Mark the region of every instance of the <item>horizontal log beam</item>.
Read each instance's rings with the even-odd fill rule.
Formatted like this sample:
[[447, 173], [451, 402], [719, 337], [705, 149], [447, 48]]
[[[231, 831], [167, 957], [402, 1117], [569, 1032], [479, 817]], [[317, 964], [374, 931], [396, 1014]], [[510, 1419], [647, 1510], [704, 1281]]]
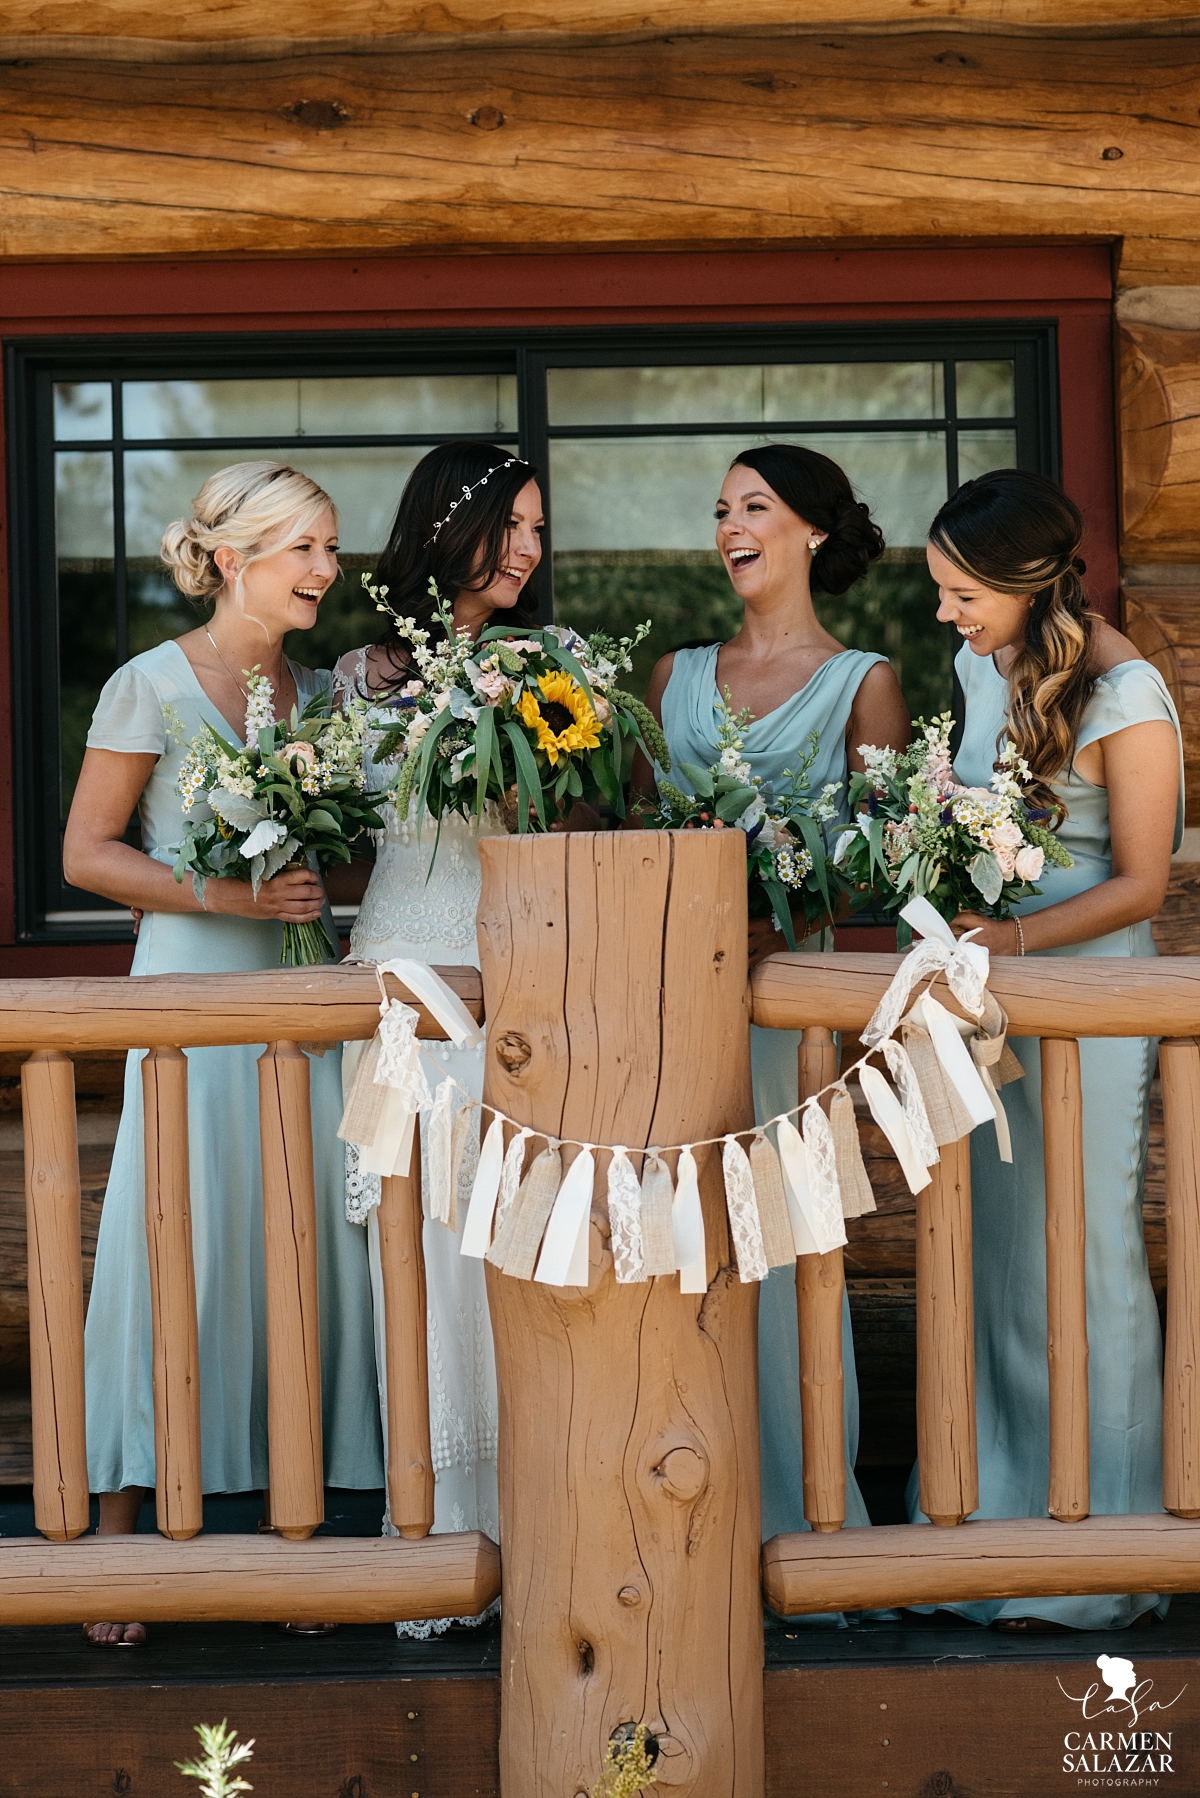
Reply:
[[[325, 1043], [370, 1038], [379, 1022], [379, 990], [374, 968], [345, 965], [254, 973], [0, 981], [0, 1050], [62, 1049], [75, 1053], [109, 1049], [253, 1044], [284, 1039]], [[482, 984], [476, 968], [443, 966], [437, 969], [477, 1021], [482, 1019]], [[419, 1037], [444, 1041], [442, 1027], [399, 980], [387, 975], [388, 994], [420, 1010]]]
[[[1159, 1036], [1188, 1037], [1200, 1034], [1200, 957], [1106, 959], [1065, 957], [1029, 959], [993, 958], [988, 986], [1008, 1015], [1010, 1035], [1071, 1037]], [[784, 953], [771, 956], [755, 968], [751, 977], [752, 1021], [759, 1026], [792, 1030], [820, 1026], [856, 1034], [865, 1026], [901, 962], [899, 955], [851, 954], [823, 957]], [[937, 995], [950, 1009], [959, 1010], [943, 983]]]
[[496, 1545], [479, 1531], [429, 1536], [425, 1539], [316, 1537], [298, 1543], [271, 1536], [203, 1535], [178, 1543], [151, 1534], [134, 1537], [85, 1537], [71, 1544], [50, 1544], [37, 1537], [0, 1540], [0, 1625], [73, 1624], [92, 1617], [134, 1615], [146, 1621], [232, 1622], [301, 1616], [320, 1622], [368, 1623], [479, 1615], [500, 1593], [500, 1556]]
[[998, 1599], [1151, 1591], [1168, 1593], [1196, 1591], [1200, 1583], [1200, 1523], [1158, 1514], [1098, 1517], [1067, 1525], [1047, 1518], [972, 1522], [947, 1530], [918, 1525], [849, 1528], [833, 1535], [810, 1532], [777, 1535], [763, 1546], [763, 1595], [774, 1612], [787, 1615]]
[[751, 35], [737, 33], [549, 46], [450, 47], [414, 36], [402, 50], [258, 60], [148, 62], [20, 56], [6, 66], [0, 173], [5, 195], [0, 258], [389, 254], [405, 248], [676, 244], [1123, 239], [1122, 283], [1200, 280], [1200, 39], [962, 37], [948, 31], [886, 37]]

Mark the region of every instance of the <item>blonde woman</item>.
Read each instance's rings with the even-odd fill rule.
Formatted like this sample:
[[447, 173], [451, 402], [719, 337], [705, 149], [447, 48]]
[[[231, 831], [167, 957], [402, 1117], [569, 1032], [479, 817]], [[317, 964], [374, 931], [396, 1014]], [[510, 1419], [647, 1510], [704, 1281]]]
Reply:
[[[327, 494], [304, 474], [273, 462], [251, 462], [226, 468], [204, 483], [189, 518], [173, 522], [163, 537], [162, 558], [180, 590], [213, 611], [199, 628], [131, 659], [105, 686], [96, 710], [64, 841], [64, 871], [71, 884], [144, 912], [131, 972], [135, 974], [256, 971], [278, 966], [283, 922], [314, 920], [325, 902], [319, 878], [304, 870], [283, 871], [254, 892], [238, 879], [175, 881], [172, 864], [184, 821], [175, 785], [186, 741], [207, 722], [235, 742], [244, 738], [246, 671], [258, 667], [271, 681], [280, 718], [330, 686], [330, 675], [296, 666], [282, 654], [286, 632], [313, 627], [322, 596], [336, 577], [337, 513]], [[256, 1062], [262, 1046], [188, 1050], [190, 1180], [199, 1332], [202, 1481], [206, 1494], [267, 1486], [265, 1290]], [[86, 1330], [87, 1423], [90, 1487], [100, 1494], [100, 1534], [130, 1534], [155, 1477], [148, 1261], [145, 1228], [140, 1051], [129, 1053], [122, 1116], [102, 1216]], [[331, 1486], [378, 1489], [383, 1483], [368, 1266], [363, 1234], [345, 1221], [343, 1153], [336, 1136], [341, 1109], [340, 1054], [311, 1061], [319, 1262], [325, 1468]], [[141, 1623], [87, 1625], [94, 1643], [129, 1644], [146, 1639]], [[140, 816], [142, 850], [123, 840], [133, 812]]]
[[[928, 563], [940, 597], [938, 619], [954, 624], [964, 642], [955, 664], [967, 702], [956, 772], [966, 785], [987, 786], [1002, 739], [1011, 738], [1032, 772], [1031, 798], [1046, 809], [1074, 863], [1070, 868], [1046, 867], [1036, 879], [1042, 895], [1022, 902], [1013, 921], [961, 913], [955, 929], [976, 929], [992, 954], [1118, 958], [1156, 954], [1150, 923], [1166, 893], [1171, 855], [1182, 828], [1182, 759], [1178, 718], [1162, 677], [1123, 635], [1088, 610], [1082, 579], [1080, 511], [1053, 482], [1032, 473], [1002, 469], [969, 482], [940, 510], [929, 532]], [[1162, 1402], [1159, 1322], [1146, 1259], [1141, 1213], [1149, 1089], [1157, 1055], [1153, 1040], [1116, 1038], [1081, 1042], [1090, 1396], [1091, 1507], [1094, 1514], [1158, 1512], [1162, 1502]], [[1014, 1149], [1011, 1165], [1000, 1161], [994, 1133], [985, 1127], [971, 1136], [980, 1518], [1045, 1516], [1049, 1466], [1044, 1167], [1038, 1044], [1028, 1038], [1013, 1042], [1027, 1077], [1003, 1089]], [[948, 1607], [1005, 1630], [1122, 1628], [1160, 1607], [1155, 1594], [984, 1601]], [[909, 1506], [918, 1517], [915, 1480]]]

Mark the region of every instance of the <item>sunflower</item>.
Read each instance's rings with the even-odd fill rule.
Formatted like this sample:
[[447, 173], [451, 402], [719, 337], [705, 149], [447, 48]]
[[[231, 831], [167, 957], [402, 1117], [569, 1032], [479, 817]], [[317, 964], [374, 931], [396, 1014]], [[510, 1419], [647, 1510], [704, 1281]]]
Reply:
[[537, 733], [537, 747], [545, 751], [552, 766], [556, 766], [559, 755], [597, 748], [600, 742], [599, 722], [583, 690], [571, 676], [563, 671], [538, 676], [538, 684], [543, 695], [541, 703], [529, 688], [525, 689], [516, 708], [525, 725]]

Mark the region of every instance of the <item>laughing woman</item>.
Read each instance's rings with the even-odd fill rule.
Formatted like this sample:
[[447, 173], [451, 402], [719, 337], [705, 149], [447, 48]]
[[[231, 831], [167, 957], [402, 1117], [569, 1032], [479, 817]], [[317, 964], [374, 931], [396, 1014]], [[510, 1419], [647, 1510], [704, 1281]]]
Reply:
[[[856, 746], [863, 743], [904, 747], [909, 739], [909, 715], [895, 675], [883, 655], [846, 649], [818, 622], [811, 592], [840, 596], [864, 573], [885, 547], [880, 532], [839, 466], [814, 450], [792, 445], [770, 445], [745, 451], [730, 467], [717, 504], [717, 546], [745, 611], [742, 627], [728, 643], [669, 654], [655, 668], [646, 700], [662, 724], [673, 760], [709, 766], [717, 759], [717, 703], [727, 688], [734, 709], [749, 708], [754, 719], [744, 736], [744, 753], [754, 774], [775, 782], [803, 756], [810, 731], [819, 732], [819, 751], [811, 773], [812, 790], [840, 783], [840, 818], [845, 822], [847, 772], [864, 768]], [[774, 1269], [762, 1289], [759, 1336], [764, 1537], [804, 1528], [797, 1314], [792, 1269]], [[756, 1120], [769, 1119], [796, 1106], [798, 1033], [751, 1028]], [[870, 1522], [853, 1477], [858, 1431], [857, 1393], [848, 1305], [844, 1311], [848, 1523]], [[751, 961], [785, 945], [769, 918], [751, 923]], [[826, 946], [827, 933], [817, 933], [800, 946], [812, 952]], [[642, 790], [652, 785], [643, 764]]]
[[[1000, 743], [1010, 737], [1034, 774], [1031, 797], [1051, 810], [1074, 866], [1044, 868], [1040, 896], [1022, 901], [1015, 921], [960, 914], [955, 929], [977, 929], [991, 954], [1099, 957], [1154, 956], [1151, 922], [1166, 893], [1171, 855], [1183, 823], [1182, 753], [1178, 720], [1163, 679], [1126, 638], [1089, 611], [1080, 577], [1081, 514], [1049, 479], [1005, 469], [969, 482], [941, 509], [930, 530], [927, 561], [940, 593], [939, 619], [953, 623], [965, 641], [955, 664], [966, 699], [965, 727], [955, 770], [964, 785], [988, 786]], [[1151, 1039], [1114, 1038], [1081, 1042], [1090, 1416], [1091, 1509], [1094, 1514], [1159, 1512], [1162, 1502], [1161, 1334], [1145, 1253], [1141, 1213], [1149, 1092], [1157, 1051]], [[1021, 1038], [1013, 1043], [1027, 1077], [1003, 1090], [1012, 1138], [1012, 1164], [1001, 1163], [992, 1131], [975, 1131], [971, 1139], [980, 1518], [1045, 1516], [1049, 1460], [1044, 1164], [1038, 1043]], [[1005, 1629], [1125, 1627], [1158, 1606], [1155, 1594], [979, 1602], [947, 1607]], [[909, 1510], [918, 1517], [914, 1477]]]
[[[324, 906], [321, 884], [308, 870], [283, 871], [254, 891], [239, 879], [174, 879], [172, 864], [185, 822], [175, 786], [186, 744], [205, 724], [240, 743], [248, 700], [245, 671], [258, 666], [270, 680], [280, 718], [330, 688], [330, 677], [293, 664], [282, 654], [285, 633], [313, 627], [321, 597], [336, 576], [337, 517], [329, 497], [304, 474], [270, 462], [228, 467], [204, 483], [190, 517], [168, 527], [162, 557], [181, 592], [215, 607], [207, 625], [132, 658], [105, 686], [94, 716], [64, 842], [64, 871], [71, 884], [143, 912], [132, 974], [262, 971], [279, 965], [283, 923], [315, 920]], [[187, 1050], [190, 1182], [199, 1339], [202, 1483], [205, 1494], [267, 1486], [265, 1278], [256, 1063], [262, 1045]], [[149, 1270], [144, 1215], [141, 1051], [128, 1057], [123, 1110], [103, 1209], [86, 1328], [87, 1438], [91, 1489], [100, 1493], [100, 1534], [130, 1534], [155, 1475]], [[378, 1489], [383, 1484], [367, 1259], [362, 1236], [344, 1218], [339, 1054], [310, 1063], [316, 1188], [325, 1473], [329, 1485]], [[145, 1640], [141, 1623], [89, 1625], [96, 1643], [121, 1644]], [[142, 850], [124, 840], [134, 811], [140, 819]]]

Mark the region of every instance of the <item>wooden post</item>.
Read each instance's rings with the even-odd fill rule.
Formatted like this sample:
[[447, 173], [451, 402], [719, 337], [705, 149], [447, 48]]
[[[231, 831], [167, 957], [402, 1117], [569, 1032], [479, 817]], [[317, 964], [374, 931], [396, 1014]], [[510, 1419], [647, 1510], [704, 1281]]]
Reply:
[[387, 1439], [387, 1476], [391, 1519], [401, 1537], [414, 1540], [429, 1535], [434, 1519], [434, 1477], [430, 1433], [426, 1280], [423, 1243], [419, 1120], [415, 1128], [409, 1175], [382, 1179], [379, 1213], [379, 1251], [384, 1296]]
[[917, 1419], [920, 1508], [933, 1524], [947, 1527], [961, 1523], [979, 1506], [976, 1434], [970, 1164], [969, 1137], [941, 1147], [940, 1161], [930, 1169], [931, 1183], [917, 1195]]
[[171, 1540], [188, 1540], [203, 1528], [201, 1465], [199, 1357], [190, 1203], [186, 1056], [177, 1048], [159, 1048], [148, 1050], [141, 1067], [144, 1106], [145, 1214], [151, 1284], [157, 1526]]
[[1163, 1509], [1185, 1518], [1200, 1518], [1200, 1049], [1194, 1040], [1160, 1042], [1159, 1053], [1163, 1095], [1166, 1156], [1166, 1207], [1168, 1258], [1168, 1300], [1164, 1362]]
[[[606, 1156], [599, 1153], [588, 1288], [555, 1288], [486, 1268], [500, 1387], [500, 1498], [503, 1580], [501, 1788], [505, 1798], [571, 1798], [594, 1787], [614, 1728], [642, 1722], [659, 1741], [658, 1780], [683, 1798], [761, 1798], [764, 1782], [759, 1459], [755, 1370], [758, 1285], [742, 1283], [732, 1268], [718, 1154], [698, 1150], [708, 1263], [706, 1294], [681, 1295], [677, 1276], [618, 1286], [607, 1241]], [[668, 1145], [747, 1128], [752, 1123], [748, 1031], [745, 850], [738, 834], [625, 832], [481, 840], [480, 952], [488, 1020], [485, 1101], [539, 1132], [601, 1144]]]
[[79, 1175], [73, 1065], [63, 1052], [38, 1050], [22, 1067], [34, 1484], [35, 1527], [51, 1541], [68, 1541], [81, 1535], [89, 1528], [89, 1487], [87, 1466]]
[[1088, 1517], [1090, 1505], [1089, 1405], [1085, 1251], [1086, 1237], [1083, 1162], [1083, 1112], [1078, 1040], [1044, 1037], [1041, 1044], [1041, 1066], [1046, 1202], [1047, 1345], [1049, 1376], [1050, 1479], [1047, 1510], [1060, 1521], [1073, 1522]]
[[[846, 1470], [844, 1424], [844, 1374], [842, 1356], [842, 1326], [844, 1283], [844, 1258], [841, 1246], [823, 1255], [798, 1256], [796, 1274], [803, 1451], [804, 1514], [813, 1529], [824, 1532], [840, 1529], [845, 1521]], [[802, 1100], [823, 1089], [837, 1077], [837, 1051], [832, 1032], [822, 1027], [805, 1028], [798, 1054], [799, 1096]]]
[[271, 1527], [293, 1541], [311, 1536], [323, 1519], [323, 1456], [314, 1175], [308, 1059], [293, 1041], [271, 1043], [258, 1060], [268, 1334], [268, 1419]]

